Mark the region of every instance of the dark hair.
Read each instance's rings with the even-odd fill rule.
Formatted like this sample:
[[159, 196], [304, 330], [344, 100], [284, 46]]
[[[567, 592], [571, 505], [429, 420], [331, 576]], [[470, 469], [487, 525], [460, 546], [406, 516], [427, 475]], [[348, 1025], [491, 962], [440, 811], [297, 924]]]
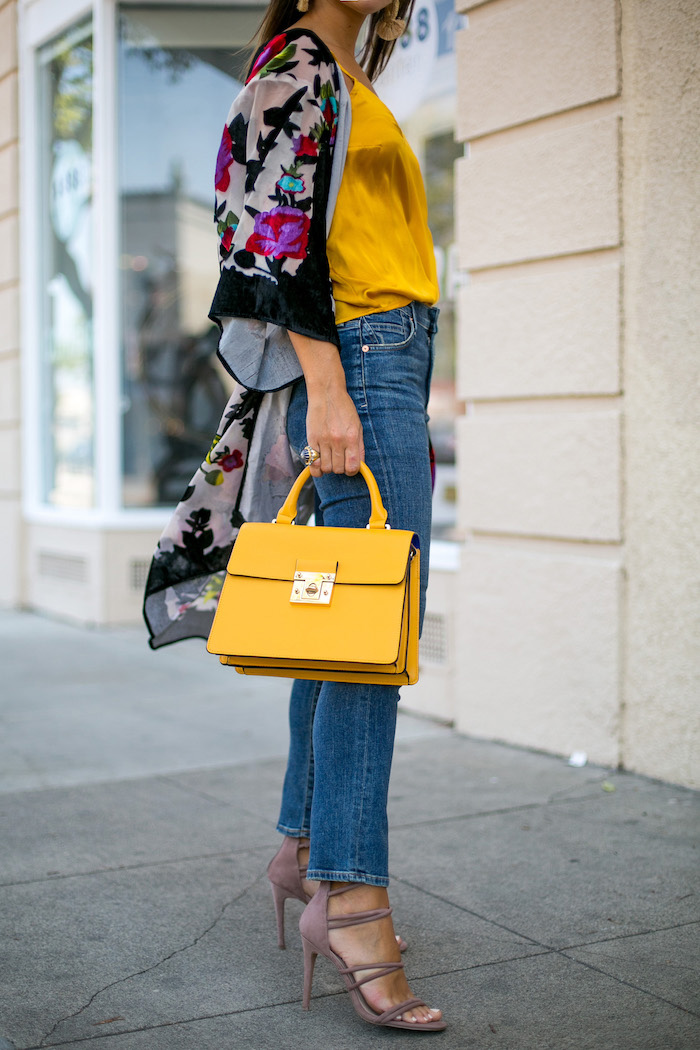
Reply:
[[[384, 69], [393, 51], [396, 40], [387, 41], [376, 35], [376, 28], [383, 15], [383, 10], [379, 10], [372, 15], [369, 22], [365, 43], [358, 57], [359, 63], [365, 70], [370, 80], [375, 80]], [[256, 46], [260, 46], [294, 24], [303, 16], [297, 9], [296, 4], [297, 0], [270, 0], [268, 8], [254, 39]], [[405, 20], [409, 24], [415, 0], [399, 0], [399, 9], [397, 17]]]

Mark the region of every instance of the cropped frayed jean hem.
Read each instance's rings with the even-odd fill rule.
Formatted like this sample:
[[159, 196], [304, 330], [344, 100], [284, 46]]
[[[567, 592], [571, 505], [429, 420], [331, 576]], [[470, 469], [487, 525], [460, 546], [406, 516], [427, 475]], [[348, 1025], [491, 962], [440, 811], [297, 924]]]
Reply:
[[310, 881], [326, 881], [352, 883], [358, 883], [380, 887], [389, 887], [389, 877], [372, 875], [364, 872], [348, 871], [331, 871], [315, 870], [309, 869], [304, 878]]
[[291, 828], [281, 824], [278, 824], [276, 830], [287, 837], [298, 838], [310, 838], [310, 829]]

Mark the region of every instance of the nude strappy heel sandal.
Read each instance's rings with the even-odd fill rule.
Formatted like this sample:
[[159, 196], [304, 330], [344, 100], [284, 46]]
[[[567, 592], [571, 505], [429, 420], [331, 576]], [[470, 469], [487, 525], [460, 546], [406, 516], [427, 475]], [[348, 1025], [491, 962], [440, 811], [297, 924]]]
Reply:
[[[303, 1010], [309, 1010], [314, 967], [317, 956], [321, 954], [332, 962], [342, 977], [356, 1013], [366, 1022], [380, 1026], [415, 1031], [437, 1032], [446, 1029], [446, 1023], [442, 1020], [415, 1022], [401, 1020], [401, 1015], [418, 1006], [427, 1006], [419, 998], [411, 998], [379, 1014], [370, 1007], [361, 992], [362, 985], [403, 968], [402, 962], [360, 964], [353, 967], [347, 967], [342, 958], [331, 949], [328, 934], [330, 930], [362, 924], [387, 917], [391, 914], [392, 908], [382, 908], [334, 917], [328, 917], [328, 902], [330, 897], [344, 893], [354, 887], [348, 885], [332, 891], [330, 882], [323, 882], [300, 918], [299, 926], [302, 937], [304, 956], [304, 975]], [[364, 976], [356, 976], [363, 971], [372, 971]]]
[[[282, 845], [270, 862], [267, 869], [267, 875], [271, 885], [275, 908], [279, 949], [285, 949], [284, 907], [287, 899], [296, 899], [307, 905], [313, 897], [304, 891], [303, 882], [308, 868], [300, 866], [298, 858], [298, 848], [308, 845], [308, 839], [285, 836]], [[397, 934], [397, 940], [401, 953], [407, 949], [407, 942]]]

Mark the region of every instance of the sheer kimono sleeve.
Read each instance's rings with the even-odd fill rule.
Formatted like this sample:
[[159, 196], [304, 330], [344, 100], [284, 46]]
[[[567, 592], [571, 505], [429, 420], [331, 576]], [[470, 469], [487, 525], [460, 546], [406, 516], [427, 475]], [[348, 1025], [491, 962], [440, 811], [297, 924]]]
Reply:
[[223, 134], [216, 170], [216, 215], [221, 273], [209, 316], [221, 327], [219, 354], [229, 371], [247, 388], [266, 391], [282, 388], [301, 376], [301, 369], [287, 334], [288, 330], [338, 344], [326, 247], [326, 218], [340, 91], [338, 68], [309, 37], [283, 34], [271, 41], [257, 58], [249, 81], [234, 103]]

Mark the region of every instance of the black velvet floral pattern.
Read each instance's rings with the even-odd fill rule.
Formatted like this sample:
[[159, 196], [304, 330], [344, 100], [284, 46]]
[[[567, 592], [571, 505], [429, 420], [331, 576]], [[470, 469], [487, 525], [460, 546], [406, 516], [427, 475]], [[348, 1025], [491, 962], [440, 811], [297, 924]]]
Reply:
[[247, 83], [228, 116], [217, 158], [215, 220], [220, 240], [221, 277], [209, 315], [217, 322], [226, 316], [253, 317], [337, 343], [330, 276], [325, 250], [325, 219], [331, 156], [337, 129], [340, 74], [332, 56], [318, 38], [304, 30], [290, 30], [271, 40], [255, 59]]

